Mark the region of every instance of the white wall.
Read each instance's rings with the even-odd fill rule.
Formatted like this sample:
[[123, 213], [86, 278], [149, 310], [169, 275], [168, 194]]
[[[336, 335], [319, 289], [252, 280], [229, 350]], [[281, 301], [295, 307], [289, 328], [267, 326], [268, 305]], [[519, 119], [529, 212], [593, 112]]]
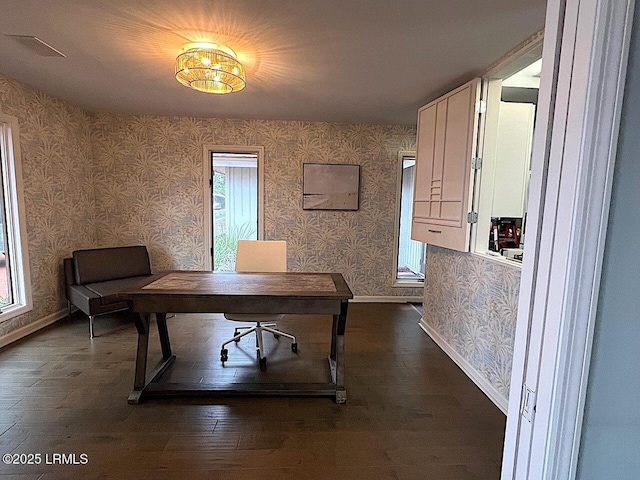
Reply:
[[640, 479], [640, 247], [638, 243], [640, 236], [640, 224], [637, 213], [640, 209], [640, 92], [640, 10], [636, 8], [616, 164], [602, 278], [584, 417], [577, 478], [586, 480], [619, 479]]
[[531, 146], [533, 134], [534, 104], [501, 102], [498, 122], [495, 173], [493, 186], [482, 184], [482, 188], [493, 187], [493, 194], [492, 217], [523, 217], [530, 166]]
[[227, 174], [226, 183], [226, 197], [227, 229], [240, 228], [251, 228], [253, 233], [257, 239], [258, 204], [257, 191], [258, 193], [257, 166], [256, 160], [256, 167], [250, 167], [246, 166], [240, 167], [226, 167]]

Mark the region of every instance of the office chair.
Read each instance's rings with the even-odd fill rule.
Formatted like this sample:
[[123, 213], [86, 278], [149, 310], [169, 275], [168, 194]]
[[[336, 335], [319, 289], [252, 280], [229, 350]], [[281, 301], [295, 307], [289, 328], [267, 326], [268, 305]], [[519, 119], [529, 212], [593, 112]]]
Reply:
[[[286, 241], [266, 241], [238, 240], [235, 270], [239, 272], [261, 273], [266, 272], [286, 272], [287, 268], [286, 249]], [[221, 349], [221, 362], [223, 363], [228, 360], [228, 350], [224, 347], [232, 342], [237, 342], [243, 337], [253, 332], [256, 332], [256, 345], [259, 364], [262, 367], [266, 366], [266, 357], [264, 351], [262, 332], [266, 331], [272, 333], [275, 338], [283, 336], [292, 340], [291, 348], [293, 352], [297, 353], [297, 344], [295, 336], [277, 329], [276, 323], [285, 316], [281, 314], [242, 314], [224, 313], [225, 318], [232, 321], [249, 322], [256, 322], [255, 326], [235, 327], [234, 332], [234, 337], [223, 343]]]

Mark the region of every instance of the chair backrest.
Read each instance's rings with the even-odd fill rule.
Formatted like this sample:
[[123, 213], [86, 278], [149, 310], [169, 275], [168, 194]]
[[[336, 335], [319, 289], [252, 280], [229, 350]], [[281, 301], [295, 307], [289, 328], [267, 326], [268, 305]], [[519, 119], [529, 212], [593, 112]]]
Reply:
[[151, 275], [151, 269], [149, 255], [146, 246], [140, 245], [138, 246], [130, 246], [77, 250], [72, 253], [75, 283], [81, 285], [137, 276]]
[[235, 269], [238, 272], [253, 272], [257, 273], [264, 272], [287, 272], [287, 256], [286, 241], [239, 240], [237, 251]]

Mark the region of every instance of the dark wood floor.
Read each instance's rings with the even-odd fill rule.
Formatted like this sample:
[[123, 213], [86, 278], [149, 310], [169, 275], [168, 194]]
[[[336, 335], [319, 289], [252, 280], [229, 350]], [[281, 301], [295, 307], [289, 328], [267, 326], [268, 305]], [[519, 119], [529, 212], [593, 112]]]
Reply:
[[[130, 479], [350, 479], [499, 479], [505, 417], [418, 327], [419, 315], [411, 305], [351, 304], [346, 333], [346, 363], [347, 405], [337, 405], [328, 398], [232, 398], [152, 399], [133, 407], [125, 401], [132, 386], [136, 335], [133, 325], [121, 317], [99, 318], [96, 322], [97, 339], [89, 340], [87, 318], [78, 313], [0, 351], [0, 453], [41, 453], [43, 464], [32, 466], [0, 465], [0, 479]], [[224, 368], [219, 363], [220, 342], [231, 336], [234, 324], [215, 316], [180, 315], [168, 320], [176, 361], [169, 379], [207, 382], [212, 379], [270, 381], [304, 378], [309, 381], [326, 381], [328, 344], [331, 321], [330, 317], [288, 317], [279, 327], [298, 335], [299, 355], [292, 354], [287, 340], [265, 336], [269, 367], [262, 373], [256, 365], [252, 338], [230, 346], [229, 360]], [[89, 464], [74, 466], [44, 465], [56, 453], [87, 454]], [[151, 338], [153, 364], [159, 355], [158, 337]]]

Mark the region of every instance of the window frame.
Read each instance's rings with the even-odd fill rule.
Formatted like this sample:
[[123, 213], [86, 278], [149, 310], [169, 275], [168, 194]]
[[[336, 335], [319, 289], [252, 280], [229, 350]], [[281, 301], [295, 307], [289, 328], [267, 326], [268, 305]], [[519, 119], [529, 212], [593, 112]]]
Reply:
[[[398, 151], [397, 164], [396, 199], [394, 223], [394, 251], [392, 277], [392, 287], [406, 287], [404, 288], [421, 287], [424, 285], [424, 278], [408, 279], [397, 279], [399, 249], [400, 245], [400, 221], [402, 202], [402, 191], [403, 163], [404, 159], [408, 157], [416, 159], [416, 151], [404, 150]], [[411, 204], [413, 212], [413, 198]], [[412, 217], [408, 220], [412, 223]]]
[[3, 196], [7, 237], [5, 244], [5, 250], [8, 254], [7, 267], [13, 295], [13, 302], [3, 307], [0, 313], [0, 323], [33, 310], [32, 290], [29, 261], [26, 222], [23, 193], [23, 183], [20, 144], [19, 124], [17, 118], [0, 113], [0, 155], [3, 190]]
[[[544, 37], [542, 36], [510, 54], [482, 75], [481, 92], [481, 99], [483, 106], [478, 135], [478, 149], [479, 157], [483, 159], [481, 168], [476, 171], [473, 182], [473, 197], [471, 211], [477, 213], [478, 218], [477, 222], [471, 225], [470, 240], [470, 246], [469, 251], [474, 255], [521, 270], [522, 262], [511, 260], [498, 254], [491, 254], [486, 247], [489, 238], [480, 232], [480, 226], [485, 225], [488, 218], [490, 223], [492, 205], [489, 197], [493, 198], [493, 190], [482, 187], [482, 177], [493, 173], [493, 159], [489, 158], [485, 137], [487, 128], [487, 122], [492, 120], [493, 111], [488, 110], [492, 107], [486, 104], [490, 89], [495, 87], [496, 81], [509, 77], [536, 59], [542, 57], [542, 52]], [[493, 120], [497, 121], [497, 116]]]

